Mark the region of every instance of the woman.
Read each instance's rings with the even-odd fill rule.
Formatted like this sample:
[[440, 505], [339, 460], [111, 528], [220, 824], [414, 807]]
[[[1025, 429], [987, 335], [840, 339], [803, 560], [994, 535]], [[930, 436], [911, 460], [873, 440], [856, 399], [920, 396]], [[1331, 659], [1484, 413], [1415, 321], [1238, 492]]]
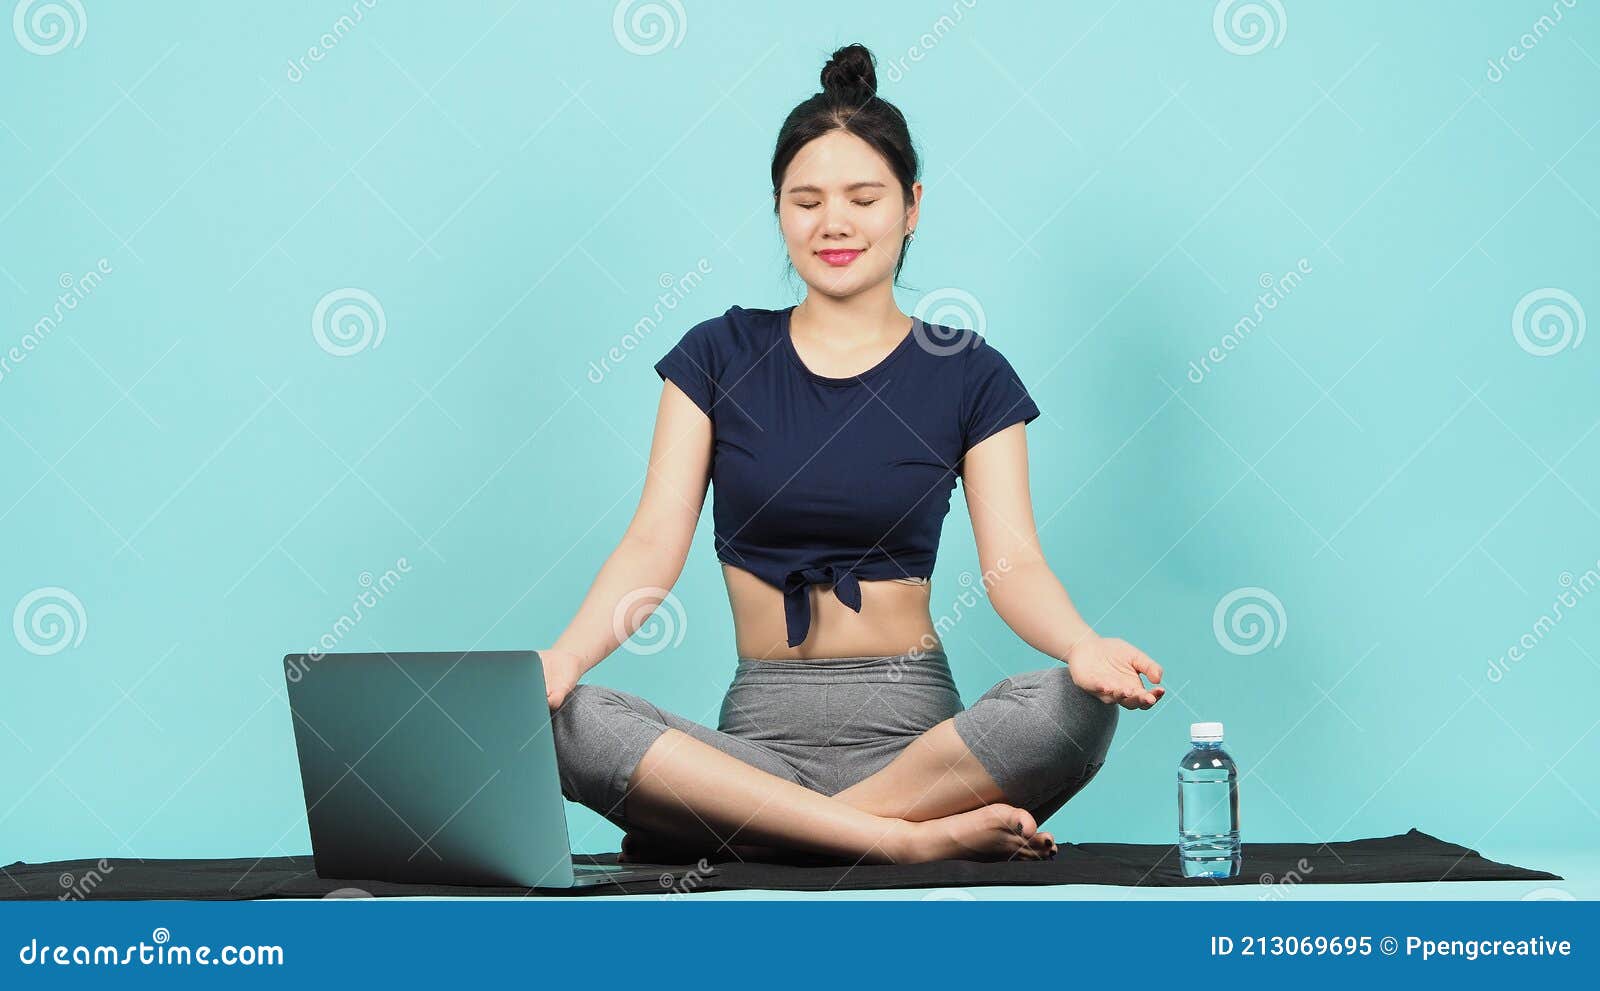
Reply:
[[[1103, 764], [1121, 707], [1149, 709], [1162, 695], [1160, 666], [1126, 642], [1096, 636], [1041, 556], [1030, 502], [1024, 425], [1040, 414], [1005, 358], [979, 335], [928, 325], [899, 312], [891, 290], [917, 223], [922, 192], [916, 156], [901, 112], [876, 96], [873, 59], [865, 47], [841, 47], [822, 71], [823, 91], [795, 107], [780, 131], [772, 168], [775, 211], [792, 263], [809, 288], [803, 303], [783, 310], [733, 308], [694, 326], [655, 367], [664, 381], [646, 483], [636, 515], [556, 646], [542, 650], [563, 792], [625, 829], [624, 861], [681, 862], [726, 846], [737, 856], [795, 852], [873, 862], [1050, 857], [1057, 844], [1039, 825], [1087, 783]], [[577, 682], [640, 624], [612, 622], [620, 602], [671, 587], [685, 563], [709, 481], [715, 479], [716, 546], [734, 615], [739, 662], [715, 731], [627, 693]], [[1035, 648], [1066, 663], [1006, 678], [966, 709], [930, 617], [930, 577], [941, 524], [958, 475], [963, 479], [988, 596], [1013, 631]]]

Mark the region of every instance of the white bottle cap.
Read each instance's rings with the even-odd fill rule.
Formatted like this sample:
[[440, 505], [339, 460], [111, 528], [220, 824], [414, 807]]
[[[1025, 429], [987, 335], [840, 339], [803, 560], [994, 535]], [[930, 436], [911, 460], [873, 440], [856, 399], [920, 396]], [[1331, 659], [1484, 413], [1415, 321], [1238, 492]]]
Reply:
[[1223, 740], [1223, 724], [1219, 722], [1197, 722], [1191, 724], [1190, 732], [1191, 742], [1219, 742]]

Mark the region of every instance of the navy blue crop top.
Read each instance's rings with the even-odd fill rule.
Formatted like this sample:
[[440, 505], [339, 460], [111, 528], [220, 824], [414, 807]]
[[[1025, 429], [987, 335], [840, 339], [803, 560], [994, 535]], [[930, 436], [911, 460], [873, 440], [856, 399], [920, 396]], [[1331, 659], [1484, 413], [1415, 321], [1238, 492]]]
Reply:
[[713, 422], [714, 543], [719, 560], [746, 570], [783, 591], [789, 647], [803, 643], [810, 626], [809, 584], [831, 585], [837, 597], [855, 612], [862, 609], [858, 579], [931, 578], [942, 525], [967, 449], [1006, 426], [1035, 419], [1040, 412], [1006, 358], [979, 334], [915, 322], [911, 331], [885, 359], [858, 376], [835, 378], [818, 375], [803, 363], [788, 332], [792, 308], [774, 310], [734, 307], [694, 326], [653, 367], [664, 380], [670, 378]]

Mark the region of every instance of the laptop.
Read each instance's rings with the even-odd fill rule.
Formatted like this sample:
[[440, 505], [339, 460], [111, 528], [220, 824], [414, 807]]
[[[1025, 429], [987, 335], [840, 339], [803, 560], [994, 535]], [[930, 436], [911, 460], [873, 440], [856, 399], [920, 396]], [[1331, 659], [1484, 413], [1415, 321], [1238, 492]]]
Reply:
[[630, 866], [573, 864], [541, 660], [536, 650], [513, 651], [286, 654], [283, 661], [316, 871], [323, 878], [535, 888], [576, 888], [656, 876]]

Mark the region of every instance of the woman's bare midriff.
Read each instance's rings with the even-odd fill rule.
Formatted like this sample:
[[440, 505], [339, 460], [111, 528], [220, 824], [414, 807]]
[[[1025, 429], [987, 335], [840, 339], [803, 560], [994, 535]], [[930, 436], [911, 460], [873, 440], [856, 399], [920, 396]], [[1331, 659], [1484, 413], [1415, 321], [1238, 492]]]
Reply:
[[830, 586], [814, 585], [809, 588], [811, 620], [807, 638], [797, 647], [788, 647], [783, 592], [739, 567], [721, 561], [733, 613], [738, 656], [771, 660], [803, 660], [818, 658], [893, 655], [919, 650], [928, 651], [941, 648], [930, 614], [931, 582], [893, 579], [859, 580], [862, 602], [859, 614], [839, 600]]

